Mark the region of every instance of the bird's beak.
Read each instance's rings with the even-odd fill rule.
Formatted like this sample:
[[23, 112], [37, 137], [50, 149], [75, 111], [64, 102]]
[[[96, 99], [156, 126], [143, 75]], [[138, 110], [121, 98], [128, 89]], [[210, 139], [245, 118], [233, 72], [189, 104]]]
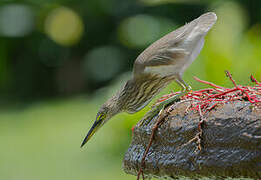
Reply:
[[103, 121], [104, 120], [96, 120], [92, 126], [88, 133], [84, 139], [81, 145], [82, 148], [88, 141], [92, 136], [99, 128], [100, 126], [101, 128], [101, 125]]

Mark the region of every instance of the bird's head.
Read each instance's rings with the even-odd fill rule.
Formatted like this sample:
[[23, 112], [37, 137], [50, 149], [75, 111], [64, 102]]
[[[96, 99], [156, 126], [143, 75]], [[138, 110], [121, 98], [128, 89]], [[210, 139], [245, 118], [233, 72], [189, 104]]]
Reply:
[[82, 148], [89, 140], [97, 130], [101, 127], [113, 116], [119, 112], [120, 112], [119, 108], [117, 108], [114, 102], [115, 101], [110, 100], [103, 104], [97, 114], [96, 119], [91, 128], [88, 132], [86, 136], [81, 145]]

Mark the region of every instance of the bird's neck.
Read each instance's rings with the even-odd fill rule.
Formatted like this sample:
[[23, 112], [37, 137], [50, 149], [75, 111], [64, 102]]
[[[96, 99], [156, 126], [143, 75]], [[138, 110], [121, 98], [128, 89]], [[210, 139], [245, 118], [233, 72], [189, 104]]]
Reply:
[[110, 113], [108, 113], [112, 116], [110, 117], [114, 116], [122, 111], [122, 109], [119, 105], [119, 100], [118, 93], [116, 93], [116, 94], [111, 97], [111, 98], [107, 100], [108, 101], [104, 103], [104, 107], [105, 105], [110, 111]]
[[170, 82], [170, 78], [166, 77], [162, 78], [161, 77], [149, 74], [145, 74], [145, 75], [135, 79], [134, 78], [126, 82], [126, 83], [116, 95], [115, 98], [117, 100], [117, 104], [119, 108], [121, 111], [125, 111], [129, 113], [134, 113], [140, 110], [147, 105], [156, 94]]

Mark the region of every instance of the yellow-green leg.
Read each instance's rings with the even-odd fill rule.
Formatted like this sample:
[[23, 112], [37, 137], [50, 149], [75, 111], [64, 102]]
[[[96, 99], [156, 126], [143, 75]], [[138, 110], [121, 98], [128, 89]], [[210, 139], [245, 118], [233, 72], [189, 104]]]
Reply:
[[146, 125], [153, 119], [151, 118], [158, 114], [158, 118], [164, 111], [163, 110], [167, 104], [174, 103], [174, 102], [179, 100], [179, 98], [187, 94], [192, 88], [179, 76], [176, 80], [176, 82], [180, 85], [182, 89], [180, 93], [174, 96], [169, 98], [166, 100], [155, 105], [155, 106], [148, 114], [148, 118], [144, 118], [145, 122], [144, 120], [139, 126]]
[[172, 97], [171, 97], [164, 101], [159, 103], [156, 107], [156, 108], [160, 110], [158, 112], [163, 108], [165, 108], [165, 106], [176, 101], [181, 97], [185, 95], [190, 91], [191, 91], [192, 88], [179, 76], [176, 80], [176, 82], [180, 85], [182, 89], [180, 93]]

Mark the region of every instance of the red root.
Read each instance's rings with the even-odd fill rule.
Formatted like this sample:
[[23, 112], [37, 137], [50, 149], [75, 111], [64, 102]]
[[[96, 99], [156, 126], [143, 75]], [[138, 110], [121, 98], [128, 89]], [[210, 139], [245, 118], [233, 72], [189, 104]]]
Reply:
[[[253, 104], [260, 103], [261, 101], [261, 83], [256, 80], [252, 74], [250, 78], [253, 83], [257, 84], [254, 86], [245, 86], [237, 85], [230, 72], [226, 70], [226, 75], [231, 81], [234, 86], [233, 88], [229, 88], [223, 87], [207, 81], [202, 80], [196, 77], [194, 77], [195, 80], [201, 83], [206, 84], [212, 87], [213, 88], [202, 89], [197, 91], [193, 91], [189, 93], [181, 98], [183, 100], [191, 100], [192, 104], [191, 105], [187, 111], [191, 110], [202, 111], [202, 114], [204, 114], [208, 111], [210, 111], [215, 108], [218, 104], [223, 104], [228, 102], [241, 100], [242, 101], [248, 101]], [[180, 92], [173, 93], [173, 92], [169, 94], [164, 96], [157, 101], [161, 102], [179, 93]]]
[[256, 83], [257, 85], [261, 86], [261, 83], [256, 80], [253, 76], [252, 74], [250, 77], [251, 81]]

